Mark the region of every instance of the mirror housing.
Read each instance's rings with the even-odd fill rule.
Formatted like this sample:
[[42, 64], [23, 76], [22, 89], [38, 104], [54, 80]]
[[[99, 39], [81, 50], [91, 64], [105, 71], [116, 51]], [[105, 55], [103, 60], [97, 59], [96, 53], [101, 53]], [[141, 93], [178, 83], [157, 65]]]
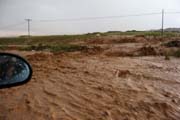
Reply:
[[8, 53], [0, 53], [0, 89], [5, 88], [7, 88], [24, 84], [28, 82], [31, 79], [32, 75], [32, 69], [29, 63], [23, 58], [17, 55]]

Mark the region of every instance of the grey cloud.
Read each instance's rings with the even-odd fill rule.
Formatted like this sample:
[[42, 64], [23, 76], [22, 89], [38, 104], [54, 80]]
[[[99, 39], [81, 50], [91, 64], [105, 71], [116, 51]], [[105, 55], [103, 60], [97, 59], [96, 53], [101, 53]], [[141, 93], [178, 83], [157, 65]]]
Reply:
[[[180, 11], [179, 7], [180, 1], [178, 0], [118, 0], [0, 0], [0, 27], [5, 26], [10, 24], [14, 24], [22, 21], [26, 18], [33, 18], [34, 22], [32, 20], [32, 33], [37, 34], [59, 34], [82, 33], [98, 31], [119, 30], [138, 29], [142, 30], [147, 29], [159, 28], [161, 23], [161, 16], [132, 17], [120, 19], [97, 20], [87, 21], [56, 22], [50, 23], [39, 23], [34, 21], [36, 20], [47, 19], [51, 20], [52, 19], [75, 18], [90, 17], [107, 16], [111, 16], [131, 14], [144, 13], [159, 12], [163, 7], [167, 11]], [[170, 17], [166, 16], [166, 27], [180, 27], [180, 14], [170, 16]], [[23, 25], [16, 28], [9, 28], [5, 30], [0, 30], [0, 35], [5, 35], [6, 31], [8, 33], [15, 34], [24, 33], [18, 31], [24, 31], [26, 34], [26, 25]]]

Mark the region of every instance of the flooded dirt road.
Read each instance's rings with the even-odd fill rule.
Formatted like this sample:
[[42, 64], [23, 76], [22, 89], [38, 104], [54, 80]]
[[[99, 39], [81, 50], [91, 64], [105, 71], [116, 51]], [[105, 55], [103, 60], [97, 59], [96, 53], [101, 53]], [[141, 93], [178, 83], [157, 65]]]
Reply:
[[169, 61], [167, 61], [162, 57], [108, 57], [101, 55], [83, 55], [78, 53], [66, 54], [62, 54], [22, 52], [16, 52], [20, 55], [25, 56], [32, 66], [34, 71], [32, 79], [28, 84], [8, 89], [0, 90], [0, 119], [5, 120], [14, 120], [12, 119], [21, 120], [180, 120], [180, 63], [179, 59], [173, 58]]

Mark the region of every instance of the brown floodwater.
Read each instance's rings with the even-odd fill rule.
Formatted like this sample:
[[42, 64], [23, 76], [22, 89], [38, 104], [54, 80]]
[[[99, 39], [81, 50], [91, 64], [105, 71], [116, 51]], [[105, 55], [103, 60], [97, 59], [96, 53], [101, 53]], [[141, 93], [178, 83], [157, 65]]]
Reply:
[[35, 53], [37, 52], [15, 52], [25, 57], [31, 64], [33, 68], [33, 76], [31, 81], [25, 85], [7, 89], [0, 90], [0, 119], [3, 120], [79, 120], [180, 120], [180, 60], [173, 57], [170, 61], [166, 61], [163, 57], [109, 57], [102, 55], [86, 55], [77, 53], [67, 54]]

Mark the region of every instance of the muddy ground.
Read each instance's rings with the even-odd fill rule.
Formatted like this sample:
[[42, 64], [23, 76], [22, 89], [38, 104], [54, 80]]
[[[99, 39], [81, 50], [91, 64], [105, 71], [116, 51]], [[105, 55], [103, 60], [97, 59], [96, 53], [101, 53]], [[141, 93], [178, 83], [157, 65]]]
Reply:
[[129, 38], [128, 42], [118, 38], [117, 36], [110, 39], [100, 38], [83, 42], [76, 42], [71, 44], [78, 44], [87, 45], [90, 49], [83, 51], [66, 53], [62, 52], [58, 53], [44, 52], [11, 50], [5, 52], [15, 53], [25, 57], [31, 64], [33, 68], [33, 76], [31, 81], [25, 85], [7, 89], [0, 90], [0, 119], [3, 120], [180, 120], [180, 58], [171, 57], [170, 60], [165, 60], [163, 53], [169, 51], [169, 48], [160, 45], [164, 42], [168, 42], [160, 39], [149, 42], [146, 38]]

